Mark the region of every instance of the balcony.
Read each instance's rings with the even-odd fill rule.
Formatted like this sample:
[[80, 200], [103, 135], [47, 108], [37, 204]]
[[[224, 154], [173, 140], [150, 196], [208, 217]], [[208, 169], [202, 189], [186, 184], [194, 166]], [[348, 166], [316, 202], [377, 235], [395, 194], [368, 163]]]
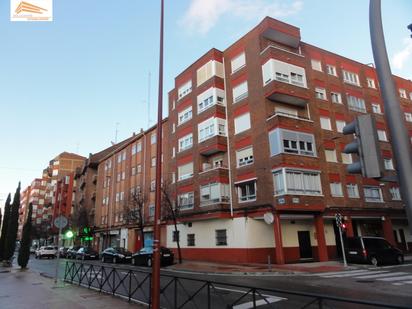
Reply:
[[221, 152], [226, 152], [227, 150], [227, 138], [224, 136], [220, 136], [216, 135], [203, 141], [199, 144], [199, 152], [201, 155], [208, 156]]
[[282, 81], [279, 79], [273, 79], [268, 81], [264, 88], [265, 93], [265, 97], [271, 101], [284, 103], [300, 107], [305, 107], [309, 101], [310, 97], [307, 89]]
[[310, 132], [314, 132], [313, 121], [306, 117], [293, 115], [279, 112], [276, 112], [269, 117], [268, 117], [266, 121], [269, 128], [283, 127], [286, 128], [292, 128], [297, 131]]
[[220, 197], [219, 197], [211, 199], [204, 199], [200, 201], [200, 206], [202, 207], [214, 205], [219, 204], [228, 204], [230, 203], [230, 199], [229, 196], [222, 196]]
[[265, 38], [278, 43], [294, 48], [298, 48], [300, 43], [300, 29], [291, 25], [277, 21], [268, 19], [264, 21], [266, 28], [263, 30], [262, 35]]

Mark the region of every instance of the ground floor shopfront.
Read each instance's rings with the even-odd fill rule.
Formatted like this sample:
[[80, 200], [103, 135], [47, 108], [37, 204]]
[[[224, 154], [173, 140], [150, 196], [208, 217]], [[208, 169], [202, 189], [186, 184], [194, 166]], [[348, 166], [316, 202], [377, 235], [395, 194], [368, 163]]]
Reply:
[[[338, 258], [341, 254], [341, 247], [339, 235], [336, 225], [334, 215], [325, 213], [304, 214], [286, 213], [277, 213], [273, 215], [273, 220], [264, 220], [264, 215], [187, 221], [178, 225], [180, 243], [183, 259], [217, 262], [246, 263], [274, 263], [278, 264], [314, 261], [325, 261]], [[404, 216], [370, 215], [352, 213], [343, 215], [347, 224], [346, 236], [379, 236], [384, 237], [394, 245], [406, 251], [412, 251], [412, 238], [409, 233], [407, 220]], [[168, 225], [166, 235], [166, 246], [176, 249], [177, 243], [173, 225]]]

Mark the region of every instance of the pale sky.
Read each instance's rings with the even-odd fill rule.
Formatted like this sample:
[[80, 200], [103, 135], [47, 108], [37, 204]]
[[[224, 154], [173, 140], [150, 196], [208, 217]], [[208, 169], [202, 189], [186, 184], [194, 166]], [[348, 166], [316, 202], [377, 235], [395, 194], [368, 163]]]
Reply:
[[[9, 0], [0, 1], [0, 136], [0, 206], [4, 204], [7, 193], [14, 191], [20, 179], [24, 188], [35, 178], [40, 176], [48, 161], [63, 151], [76, 152], [84, 156], [108, 147], [115, 138], [116, 126], [118, 122], [118, 141], [126, 138], [142, 127], [147, 129], [149, 112], [152, 126], [156, 117], [159, 27], [159, 1], [125, 0], [54, 0], [54, 22], [10, 22], [10, 11]], [[289, 0], [185, 0], [171, 1], [165, 0], [165, 62], [164, 83], [165, 95], [164, 108], [167, 114], [167, 92], [173, 87], [174, 77], [212, 47], [223, 50], [253, 27], [265, 16], [271, 16], [300, 28], [303, 41], [364, 63], [374, 62], [370, 45], [368, 18], [368, 0]], [[412, 0], [382, 0], [382, 7], [385, 35], [393, 73], [412, 80], [412, 40], [406, 26], [412, 22]], [[150, 97], [148, 91], [149, 73], [151, 73]], [[147, 104], [149, 97], [151, 105], [149, 109]]]

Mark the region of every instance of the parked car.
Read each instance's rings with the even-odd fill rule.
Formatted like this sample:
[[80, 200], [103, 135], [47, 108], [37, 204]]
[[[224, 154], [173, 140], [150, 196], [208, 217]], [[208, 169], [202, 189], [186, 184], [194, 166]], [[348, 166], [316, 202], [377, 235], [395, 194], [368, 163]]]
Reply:
[[76, 257], [77, 251], [83, 246], [78, 245], [77, 246], [73, 246], [68, 249], [66, 254], [66, 258], [71, 259], [75, 259]]
[[30, 254], [35, 254], [37, 250], [37, 246], [31, 246], [30, 249]]
[[391, 245], [386, 239], [379, 237], [367, 237], [364, 236], [360, 237], [350, 237], [346, 238], [345, 251], [348, 262], [359, 263], [369, 263], [376, 266], [387, 263], [391, 263], [402, 264], [404, 261], [404, 256], [401, 250], [398, 249]]
[[97, 251], [90, 247], [82, 247], [77, 251], [76, 255], [76, 259], [83, 260], [92, 260], [99, 259], [99, 255]]
[[62, 258], [66, 258], [67, 256], [67, 252], [69, 248], [65, 247], [60, 247], [59, 252], [59, 256]]
[[[153, 251], [153, 247], [144, 247], [137, 252], [132, 255], [132, 264], [135, 265], [144, 265], [150, 267], [152, 266]], [[174, 261], [174, 256], [173, 252], [169, 249], [165, 247], [161, 247], [160, 251], [161, 261], [161, 265], [172, 265]]]
[[35, 258], [36, 258], [40, 259], [44, 257], [51, 258], [55, 258], [57, 253], [56, 249], [54, 247], [50, 246], [41, 246], [35, 253]]
[[104, 263], [108, 262], [117, 263], [121, 262], [125, 263], [129, 263], [131, 259], [132, 255], [132, 253], [124, 248], [116, 247], [110, 247], [106, 249], [101, 253], [101, 261]]

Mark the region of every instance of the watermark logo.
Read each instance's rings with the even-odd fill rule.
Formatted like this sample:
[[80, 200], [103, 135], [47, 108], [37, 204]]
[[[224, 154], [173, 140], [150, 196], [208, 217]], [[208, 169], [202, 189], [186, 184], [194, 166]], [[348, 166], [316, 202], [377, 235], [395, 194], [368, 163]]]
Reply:
[[10, 0], [10, 21], [53, 21], [53, 0], [31, 0], [27, 1], [15, 0]]

